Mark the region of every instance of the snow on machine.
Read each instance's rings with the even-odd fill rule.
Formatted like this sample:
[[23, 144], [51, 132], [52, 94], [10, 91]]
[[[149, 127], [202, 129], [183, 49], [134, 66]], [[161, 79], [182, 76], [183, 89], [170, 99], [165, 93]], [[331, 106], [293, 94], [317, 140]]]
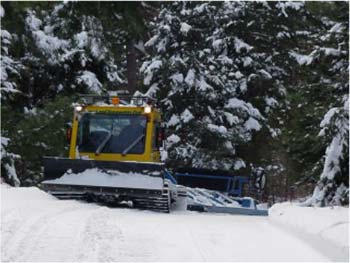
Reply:
[[241, 198], [243, 186], [249, 182], [248, 178], [228, 175], [219, 176], [198, 170], [183, 171], [179, 170], [172, 175], [160, 160], [160, 149], [163, 145], [164, 135], [164, 130], [161, 120], [161, 114], [153, 99], [142, 96], [137, 97], [120, 94], [103, 96], [91, 95], [81, 96], [80, 103], [75, 105], [73, 123], [67, 128], [67, 138], [70, 144], [69, 153], [69, 158], [53, 157], [44, 157], [44, 178], [41, 185], [44, 190], [61, 199], [80, 199], [105, 202], [116, 204], [122, 204], [139, 208], [166, 212], [170, 212], [172, 206], [181, 203], [189, 210], [231, 213], [235, 214], [266, 215], [266, 211], [258, 210], [253, 199], [249, 198]]

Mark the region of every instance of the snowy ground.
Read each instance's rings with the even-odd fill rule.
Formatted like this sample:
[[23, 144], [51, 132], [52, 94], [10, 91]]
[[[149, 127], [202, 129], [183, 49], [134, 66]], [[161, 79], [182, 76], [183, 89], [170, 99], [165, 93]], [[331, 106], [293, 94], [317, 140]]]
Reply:
[[312, 208], [310, 207], [301, 207], [287, 202], [274, 205], [269, 211], [269, 220], [304, 240], [309, 241], [312, 246], [321, 251], [329, 257], [335, 260], [349, 262], [349, 208], [339, 207]]
[[179, 211], [169, 214], [118, 208], [111, 208], [75, 201], [60, 201], [36, 188], [11, 188], [2, 184], [1, 189], [1, 261], [155, 261], [329, 261], [333, 260], [306, 241], [275, 225], [274, 221], [266, 217], [235, 216], [229, 215], [207, 214], [185, 211]]

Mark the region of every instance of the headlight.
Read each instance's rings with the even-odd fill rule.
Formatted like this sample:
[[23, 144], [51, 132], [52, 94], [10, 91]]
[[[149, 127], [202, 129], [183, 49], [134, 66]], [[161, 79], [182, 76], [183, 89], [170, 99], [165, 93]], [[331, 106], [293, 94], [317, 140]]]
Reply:
[[152, 109], [150, 105], [149, 107], [148, 105], [144, 107], [144, 113], [147, 114], [151, 113]]
[[79, 112], [83, 110], [83, 106], [79, 105], [77, 105], [76, 107], [75, 105], [75, 109], [78, 113]]

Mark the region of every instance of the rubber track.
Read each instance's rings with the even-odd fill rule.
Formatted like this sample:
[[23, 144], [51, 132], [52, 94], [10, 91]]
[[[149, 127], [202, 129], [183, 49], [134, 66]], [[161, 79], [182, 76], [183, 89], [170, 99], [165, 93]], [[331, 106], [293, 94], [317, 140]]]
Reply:
[[[134, 198], [133, 201], [134, 207], [137, 208], [147, 210], [163, 212], [168, 213], [170, 212], [170, 200], [169, 189], [167, 184], [165, 184], [163, 191], [163, 193], [161, 197], [156, 197]], [[50, 192], [52, 195], [59, 199], [64, 200], [72, 199], [77, 200], [84, 200], [87, 198], [85, 194], [70, 192], [67, 193], [63, 192]]]
[[161, 197], [147, 198], [137, 198], [133, 199], [134, 203], [134, 205], [136, 208], [154, 211], [164, 212], [166, 213], [170, 213], [170, 197], [169, 188], [167, 183], [165, 183], [162, 196]]

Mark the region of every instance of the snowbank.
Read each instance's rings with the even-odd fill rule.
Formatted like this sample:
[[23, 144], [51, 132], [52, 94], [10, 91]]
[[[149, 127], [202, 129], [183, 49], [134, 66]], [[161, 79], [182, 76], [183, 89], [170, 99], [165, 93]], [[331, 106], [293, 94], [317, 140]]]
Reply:
[[301, 238], [312, 243], [317, 250], [322, 251], [327, 256], [336, 261], [349, 261], [349, 208], [339, 207], [327, 207], [323, 208], [317, 207], [301, 207], [291, 203], [279, 203], [281, 204], [276, 204], [269, 209], [269, 220], [287, 230], [292, 232]]
[[31, 203], [36, 201], [45, 202], [50, 202], [57, 199], [51, 195], [46, 193], [42, 191], [36, 187], [13, 187], [5, 183], [1, 183], [1, 207], [2, 211], [11, 208], [19, 206], [26, 206]]

